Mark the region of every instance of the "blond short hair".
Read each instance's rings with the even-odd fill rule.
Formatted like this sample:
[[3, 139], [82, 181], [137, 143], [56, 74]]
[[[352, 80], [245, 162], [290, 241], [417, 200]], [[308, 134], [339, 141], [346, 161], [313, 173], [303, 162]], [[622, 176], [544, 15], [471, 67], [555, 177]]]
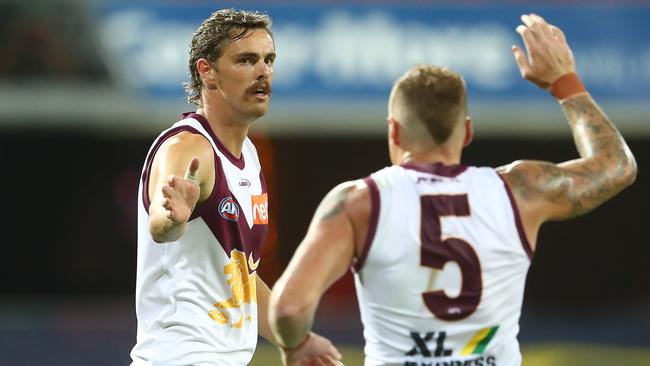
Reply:
[[403, 76], [396, 81], [393, 90], [393, 103], [403, 109], [409, 121], [401, 121], [407, 123], [419, 123], [427, 129], [432, 139], [438, 144], [443, 144], [448, 140], [458, 123], [465, 120], [467, 112], [467, 95], [464, 81], [461, 75], [447, 68], [424, 65], [417, 65], [408, 70]]

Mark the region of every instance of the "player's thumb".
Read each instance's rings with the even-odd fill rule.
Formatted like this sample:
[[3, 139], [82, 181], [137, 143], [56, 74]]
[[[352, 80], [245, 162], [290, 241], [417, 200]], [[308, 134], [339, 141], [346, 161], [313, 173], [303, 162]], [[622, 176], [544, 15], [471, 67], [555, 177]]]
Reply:
[[189, 164], [184, 177], [186, 180], [190, 180], [196, 182], [197, 178], [197, 173], [199, 166], [199, 158], [195, 156], [191, 160]]

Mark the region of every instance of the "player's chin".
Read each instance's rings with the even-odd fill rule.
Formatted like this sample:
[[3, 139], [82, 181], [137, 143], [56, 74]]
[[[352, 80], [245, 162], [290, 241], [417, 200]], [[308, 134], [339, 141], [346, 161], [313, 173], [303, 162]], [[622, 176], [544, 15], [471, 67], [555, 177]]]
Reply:
[[254, 118], [259, 118], [263, 116], [268, 113], [269, 107], [269, 103], [267, 102], [263, 102], [265, 103], [258, 103], [252, 108], [251, 109], [249, 114]]

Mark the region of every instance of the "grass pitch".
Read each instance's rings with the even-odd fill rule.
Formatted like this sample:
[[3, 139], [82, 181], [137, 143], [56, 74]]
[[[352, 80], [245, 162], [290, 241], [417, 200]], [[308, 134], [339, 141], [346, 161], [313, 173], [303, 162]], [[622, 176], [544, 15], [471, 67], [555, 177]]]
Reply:
[[[615, 365], [636, 366], [650, 366], [650, 349], [605, 346], [582, 344], [535, 344], [522, 347], [523, 361], [523, 366], [611, 366]], [[260, 344], [250, 366], [281, 366], [279, 353], [277, 349], [267, 344]], [[343, 363], [347, 366], [363, 366], [363, 351], [361, 347], [347, 346], [337, 346], [343, 355]]]

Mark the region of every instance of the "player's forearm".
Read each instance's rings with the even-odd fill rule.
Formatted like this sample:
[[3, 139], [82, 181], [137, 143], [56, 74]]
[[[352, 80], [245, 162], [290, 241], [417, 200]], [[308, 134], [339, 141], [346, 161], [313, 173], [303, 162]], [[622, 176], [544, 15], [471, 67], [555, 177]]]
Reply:
[[162, 243], [172, 242], [177, 240], [184, 234], [186, 223], [174, 223], [168, 216], [168, 212], [161, 207], [159, 209], [152, 204], [150, 210], [149, 230], [151, 235], [155, 242]]
[[616, 129], [589, 94], [580, 94], [564, 100], [560, 102], [564, 113], [571, 127], [576, 145], [582, 158], [588, 158], [600, 155], [604, 155], [610, 151], [618, 154], [612, 157], [623, 159], [623, 152], [626, 148], [625, 142]]
[[564, 113], [571, 127], [575, 143], [581, 157], [589, 168], [589, 172], [594, 175], [595, 180], [602, 180], [609, 189], [621, 189], [633, 182], [636, 176], [636, 162], [630, 150], [622, 136], [589, 94], [581, 94], [569, 98], [561, 102]]
[[269, 323], [275, 337], [280, 346], [286, 348], [294, 348], [298, 346], [305, 340], [311, 329], [315, 310], [315, 306], [309, 306], [310, 301], [306, 301], [306, 296], [300, 296], [297, 292], [286, 286], [286, 272], [276, 284], [271, 294], [269, 306]]
[[572, 177], [577, 177], [567, 193], [573, 203], [573, 207], [571, 216], [575, 217], [587, 212], [609, 199], [635, 181], [637, 169], [635, 160], [625, 141], [618, 131], [591, 97], [585, 93], [569, 98], [561, 102], [563, 110], [571, 127], [575, 143], [582, 159], [561, 164], [560, 167], [567, 169]]
[[258, 330], [260, 335], [266, 340], [276, 346], [280, 346], [269, 325], [268, 310], [270, 294], [270, 289], [260, 277], [256, 274], [256, 286], [259, 318], [258, 321]]
[[309, 316], [306, 312], [300, 312], [281, 307], [276, 310], [271, 319], [271, 326], [276, 339], [280, 347], [292, 349], [300, 346], [307, 337], [312, 328], [313, 315]]

